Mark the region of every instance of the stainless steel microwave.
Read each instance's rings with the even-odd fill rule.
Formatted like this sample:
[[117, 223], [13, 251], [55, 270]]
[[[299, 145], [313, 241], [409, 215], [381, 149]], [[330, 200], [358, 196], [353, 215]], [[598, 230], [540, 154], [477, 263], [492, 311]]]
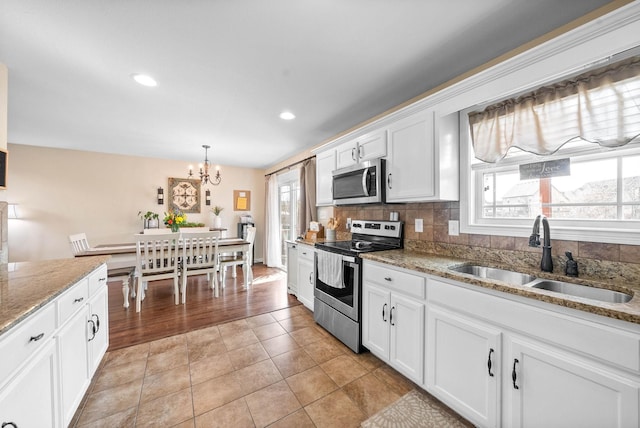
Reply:
[[385, 191], [383, 183], [384, 177], [385, 159], [376, 159], [333, 171], [333, 203], [336, 205], [379, 203], [385, 202]]

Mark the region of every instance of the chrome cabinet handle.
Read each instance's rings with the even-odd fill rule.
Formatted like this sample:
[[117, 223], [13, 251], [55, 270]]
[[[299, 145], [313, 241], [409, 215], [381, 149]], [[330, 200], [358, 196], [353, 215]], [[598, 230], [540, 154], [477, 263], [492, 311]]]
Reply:
[[382, 316], [383, 322], [386, 322], [387, 321], [385, 317], [385, 309], [387, 306], [386, 302], [383, 306], [382, 311]]
[[495, 349], [491, 348], [488, 355], [488, 359], [487, 363], [488, 369], [488, 373], [490, 377], [494, 377], [494, 375], [491, 371], [492, 367], [492, 362], [491, 357], [494, 350]]
[[395, 325], [393, 322], [393, 312], [395, 308], [394, 305], [392, 308], [391, 306], [390, 315], [390, 323], [392, 326], [396, 326]]
[[358, 160], [362, 158], [361, 148], [362, 148], [359, 144], [357, 147], [357, 152], [356, 150]]
[[313, 272], [311, 272], [309, 276], [309, 282], [312, 286], [313, 284]]
[[82, 297], [74, 299], [73, 303], [76, 304], [74, 303], [79, 303], [83, 301], [84, 299], [84, 297]]
[[385, 277], [384, 279], [389, 282], [392, 282], [392, 278], [390, 277]]
[[91, 316], [92, 320], [95, 316], [96, 334], [99, 331], [100, 327], [100, 319], [98, 315], [96, 314], [92, 314]]
[[104, 281], [106, 281], [107, 278], [103, 277], [101, 277], [100, 279], [99, 277], [99, 282]]
[[387, 179], [387, 185], [389, 189], [392, 189], [391, 182], [391, 178], [392, 174], [390, 173], [389, 172]]
[[519, 389], [518, 385], [516, 384], [517, 378], [516, 366], [519, 362], [519, 360], [518, 359], [514, 359], [513, 367], [512, 372], [512, 376], [513, 388], [517, 390]]
[[352, 148], [351, 153], [353, 162], [354, 161], [356, 161], [355, 152], [356, 149], [354, 148]]

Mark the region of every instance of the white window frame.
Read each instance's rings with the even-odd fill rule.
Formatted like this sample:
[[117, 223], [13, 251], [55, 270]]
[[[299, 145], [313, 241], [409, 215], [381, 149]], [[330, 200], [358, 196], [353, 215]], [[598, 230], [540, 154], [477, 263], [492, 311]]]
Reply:
[[[487, 164], [486, 169], [479, 165], [472, 169], [473, 150], [469, 130], [468, 112], [473, 109], [467, 109], [460, 112], [460, 169], [461, 173], [460, 226], [462, 233], [522, 237], [527, 237], [532, 233], [533, 219], [482, 218], [483, 183], [477, 183], [481, 179], [483, 170], [506, 170], [522, 162], [522, 157], [504, 161], [501, 165]], [[640, 245], [640, 222], [634, 221], [619, 221], [589, 220], [581, 221], [549, 218], [552, 239], [636, 245]], [[639, 144], [630, 144], [622, 148], [614, 149], [595, 148], [591, 149], [572, 149], [562, 150], [552, 156], [539, 157], [549, 160], [568, 157], [578, 154], [584, 154], [585, 158], [597, 159], [606, 157], [617, 156], [621, 153], [638, 154], [640, 150]]]

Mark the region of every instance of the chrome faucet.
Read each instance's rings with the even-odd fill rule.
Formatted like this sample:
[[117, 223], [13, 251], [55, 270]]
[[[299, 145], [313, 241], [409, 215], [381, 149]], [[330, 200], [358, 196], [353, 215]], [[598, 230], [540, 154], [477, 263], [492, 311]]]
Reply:
[[553, 272], [553, 264], [551, 254], [550, 230], [547, 218], [544, 216], [538, 215], [534, 221], [533, 230], [529, 240], [529, 247], [540, 247], [540, 242], [539, 225], [542, 220], [544, 239], [542, 250], [542, 257], [540, 266], [542, 271], [547, 272]]

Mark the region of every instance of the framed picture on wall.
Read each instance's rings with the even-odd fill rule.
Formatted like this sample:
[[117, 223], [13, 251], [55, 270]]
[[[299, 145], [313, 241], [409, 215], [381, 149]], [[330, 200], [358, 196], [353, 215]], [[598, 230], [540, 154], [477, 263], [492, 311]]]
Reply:
[[7, 164], [8, 154], [6, 150], [0, 150], [0, 189], [6, 189], [7, 185], [7, 171], [8, 173]]
[[168, 181], [169, 196], [168, 205], [170, 210], [176, 211], [180, 211], [184, 213], [201, 213], [201, 199], [200, 195], [201, 185], [201, 179], [195, 179], [169, 178]]

